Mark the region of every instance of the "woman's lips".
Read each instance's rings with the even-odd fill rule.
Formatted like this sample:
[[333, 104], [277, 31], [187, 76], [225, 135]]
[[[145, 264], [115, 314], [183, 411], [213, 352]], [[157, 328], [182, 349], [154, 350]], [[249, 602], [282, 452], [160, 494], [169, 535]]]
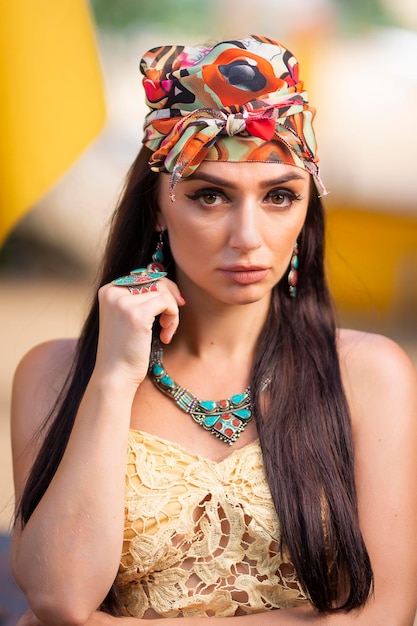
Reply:
[[226, 268], [222, 268], [221, 271], [223, 275], [235, 282], [243, 285], [247, 285], [256, 283], [262, 281], [266, 276], [268, 272], [268, 268], [260, 267], [228, 267]]

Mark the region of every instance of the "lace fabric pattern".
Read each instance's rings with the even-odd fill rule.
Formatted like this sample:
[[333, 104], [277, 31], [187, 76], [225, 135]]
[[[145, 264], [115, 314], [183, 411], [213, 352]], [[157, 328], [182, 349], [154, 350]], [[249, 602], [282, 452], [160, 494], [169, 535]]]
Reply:
[[289, 608], [307, 604], [308, 600], [299, 583], [288, 555], [279, 553], [279, 525], [264, 472], [259, 442], [255, 441], [233, 452], [221, 462], [215, 462], [188, 451], [180, 445], [140, 431], [130, 430], [126, 478], [125, 526], [122, 556], [117, 580], [124, 615], [140, 618], [167, 617], [225, 617], [248, 614], [272, 609]]

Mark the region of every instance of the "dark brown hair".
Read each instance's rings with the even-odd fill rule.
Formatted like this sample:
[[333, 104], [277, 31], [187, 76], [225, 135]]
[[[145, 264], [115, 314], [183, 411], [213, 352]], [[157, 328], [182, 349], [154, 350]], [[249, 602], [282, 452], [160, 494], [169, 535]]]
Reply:
[[[300, 267], [297, 299], [289, 298], [286, 275], [275, 287], [267, 320], [259, 337], [251, 384], [254, 409], [267, 477], [281, 528], [281, 547], [288, 549], [301, 584], [314, 606], [321, 612], [348, 610], [362, 606], [366, 602], [373, 585], [372, 569], [359, 527], [354, 472], [354, 456], [349, 412], [342, 384], [336, 347], [336, 335], [333, 311], [324, 273], [324, 218], [322, 205], [311, 184], [312, 189], [306, 220], [298, 241]], [[147, 265], [157, 242], [155, 231], [157, 175], [148, 169], [149, 150], [143, 148], [131, 168], [121, 200], [115, 213], [103, 263], [100, 286], [138, 266]], [[26, 524], [46, 490], [63, 456], [79, 405], [94, 367], [98, 335], [98, 302], [95, 296], [80, 338], [72, 370], [54, 409], [47, 420], [48, 432], [28, 479], [18, 511], [22, 525]], [[114, 584], [103, 604], [103, 609], [115, 615], [119, 613], [117, 591]], [[266, 375], [272, 378], [267, 407], [260, 407], [261, 383]], [[168, 259], [169, 278], [174, 278], [175, 265]]]

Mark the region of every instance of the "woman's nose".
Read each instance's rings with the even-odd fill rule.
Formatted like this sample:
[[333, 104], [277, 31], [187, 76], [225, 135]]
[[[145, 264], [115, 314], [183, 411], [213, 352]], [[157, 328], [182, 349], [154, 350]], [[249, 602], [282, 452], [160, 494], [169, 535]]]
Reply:
[[262, 242], [260, 231], [260, 210], [258, 205], [252, 201], [246, 201], [241, 203], [231, 215], [231, 220], [230, 247], [245, 251], [253, 250], [260, 247]]

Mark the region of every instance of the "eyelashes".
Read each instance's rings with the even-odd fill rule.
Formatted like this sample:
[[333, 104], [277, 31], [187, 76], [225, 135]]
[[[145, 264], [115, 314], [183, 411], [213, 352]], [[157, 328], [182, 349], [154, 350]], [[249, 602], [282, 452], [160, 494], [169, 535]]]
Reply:
[[[192, 201], [200, 203], [204, 207], [215, 207], [224, 204], [232, 203], [233, 199], [228, 196], [222, 189], [214, 188], [202, 188], [193, 193], [185, 194], [187, 198]], [[293, 190], [286, 188], [275, 188], [268, 191], [264, 196], [263, 203], [267, 203], [279, 208], [290, 208], [292, 204], [303, 199], [302, 194], [296, 194]]]
[[[204, 188], [192, 194], [186, 194], [186, 197], [193, 201], [197, 201], [206, 206], [216, 206], [220, 204], [219, 200], [223, 200], [227, 202], [229, 200], [222, 190], [216, 189]], [[215, 201], [210, 201], [209, 199], [213, 200]]]
[[303, 199], [302, 195], [296, 194], [291, 190], [287, 189], [275, 189], [268, 192], [267, 197], [275, 204], [279, 206], [283, 205], [283, 202], [287, 201], [293, 203]]

